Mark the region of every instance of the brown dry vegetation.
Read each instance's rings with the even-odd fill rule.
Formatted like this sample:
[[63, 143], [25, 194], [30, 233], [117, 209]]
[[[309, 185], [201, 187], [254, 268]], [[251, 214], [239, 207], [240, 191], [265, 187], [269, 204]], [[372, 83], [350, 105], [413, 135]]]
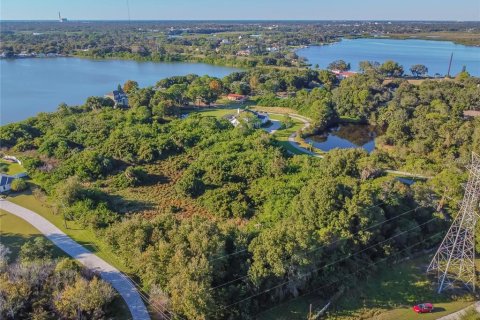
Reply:
[[176, 212], [179, 218], [187, 218], [195, 214], [210, 217], [214, 217], [211, 213], [194, 200], [178, 195], [175, 189], [175, 183], [180, 178], [187, 163], [191, 161], [186, 154], [182, 154], [151, 164], [144, 166], [150, 177], [150, 182], [143, 186], [133, 187], [117, 191], [115, 194], [122, 197], [125, 201], [135, 201], [141, 203], [135, 210], [146, 217], [153, 217], [162, 212]]

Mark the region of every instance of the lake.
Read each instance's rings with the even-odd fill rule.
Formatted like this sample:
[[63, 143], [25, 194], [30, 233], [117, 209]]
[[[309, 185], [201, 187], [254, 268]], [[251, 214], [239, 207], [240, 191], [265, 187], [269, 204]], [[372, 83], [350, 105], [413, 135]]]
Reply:
[[461, 71], [464, 64], [467, 68], [467, 70], [471, 75], [480, 76], [480, 47], [474, 47], [454, 44], [453, 42], [444, 41], [422, 40], [400, 40], [377, 38], [372, 39], [344, 39], [340, 42], [328, 45], [320, 46], [313, 46], [297, 50], [297, 55], [307, 58], [312, 65], [319, 64], [320, 68], [325, 68], [333, 61], [341, 59], [351, 64], [352, 71], [358, 70], [359, 62], [364, 60], [383, 62], [387, 60], [393, 60], [403, 65], [405, 72], [410, 73], [409, 68], [415, 64], [422, 64], [428, 67], [429, 75], [433, 75], [436, 73], [443, 75], [447, 74], [450, 57], [453, 51], [453, 58], [451, 70], [451, 75], [454, 75]]
[[323, 151], [329, 151], [336, 148], [344, 149], [349, 148], [362, 148], [371, 153], [375, 148], [375, 138], [378, 133], [374, 126], [361, 124], [341, 124], [331, 128], [322, 134], [311, 136], [306, 139], [307, 142], [312, 144], [314, 147]]
[[96, 95], [101, 96], [117, 88], [118, 84], [122, 84], [129, 79], [137, 81], [141, 87], [153, 85], [160, 79], [172, 76], [193, 74], [223, 77], [239, 69], [198, 63], [165, 63], [141, 62], [122, 60], [96, 60], [76, 58], [32, 58], [28, 59], [0, 59], [0, 86], [1, 90], [0, 105], [0, 123], [5, 124], [22, 120], [41, 112], [54, 111], [60, 103], [64, 102], [69, 105], [83, 104], [87, 97]]

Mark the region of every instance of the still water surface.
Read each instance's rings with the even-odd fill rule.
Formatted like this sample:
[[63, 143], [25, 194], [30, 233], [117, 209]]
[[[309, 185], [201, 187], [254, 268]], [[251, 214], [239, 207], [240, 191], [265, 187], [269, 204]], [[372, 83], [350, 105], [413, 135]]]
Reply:
[[95, 60], [75, 58], [33, 58], [29, 59], [0, 60], [0, 124], [5, 124], [22, 120], [41, 112], [54, 111], [60, 103], [64, 102], [70, 105], [82, 104], [87, 97], [95, 95], [102, 96], [127, 80], [131, 79], [137, 81], [141, 87], [153, 85], [160, 79], [171, 76], [193, 74], [223, 77], [239, 69], [198, 63], [164, 63], [140, 62], [121, 60]]
[[345, 149], [348, 148], [362, 148], [371, 153], [375, 148], [375, 137], [377, 136], [378, 132], [374, 126], [359, 124], [341, 124], [332, 128], [321, 134], [312, 136], [306, 139], [308, 143], [310, 143], [315, 147], [323, 151], [329, 151], [335, 148]]
[[461, 71], [463, 66], [466, 66], [467, 70], [471, 75], [480, 76], [480, 47], [459, 45], [446, 41], [420, 40], [400, 40], [375, 38], [373, 39], [345, 39], [340, 42], [329, 45], [321, 46], [314, 46], [298, 50], [297, 54], [308, 59], [312, 65], [319, 64], [320, 68], [326, 68], [330, 62], [341, 59], [351, 64], [352, 71], [358, 70], [359, 61], [376, 61], [381, 63], [387, 60], [393, 60], [403, 65], [405, 72], [409, 74], [409, 68], [415, 64], [422, 64], [428, 67], [430, 76], [439, 73], [441, 76], [447, 74], [450, 57], [453, 52], [453, 56], [451, 74], [454, 75]]

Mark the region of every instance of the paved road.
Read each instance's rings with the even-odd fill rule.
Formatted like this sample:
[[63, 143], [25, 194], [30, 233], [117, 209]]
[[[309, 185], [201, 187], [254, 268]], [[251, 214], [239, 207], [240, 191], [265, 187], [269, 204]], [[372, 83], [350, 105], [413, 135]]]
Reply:
[[271, 119], [272, 124], [268, 127], [263, 129], [267, 132], [271, 134], [272, 134], [279, 130], [282, 124], [281, 121]]
[[88, 268], [98, 272], [102, 279], [109, 283], [116, 289], [126, 302], [131, 313], [133, 320], [145, 320], [150, 319], [147, 309], [133, 283], [124, 276], [120, 271], [103, 260], [73, 240], [63, 232], [47, 220], [38, 214], [25, 208], [5, 200], [0, 200], [0, 209], [7, 211], [12, 214], [25, 220], [36, 228], [62, 250]]

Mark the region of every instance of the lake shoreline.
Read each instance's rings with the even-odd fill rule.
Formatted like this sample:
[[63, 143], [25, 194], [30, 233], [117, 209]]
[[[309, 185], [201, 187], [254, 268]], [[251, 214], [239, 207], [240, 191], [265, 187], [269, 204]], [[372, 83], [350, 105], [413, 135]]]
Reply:
[[319, 69], [326, 69], [331, 62], [338, 60], [343, 60], [351, 65], [351, 71], [360, 71], [358, 67], [361, 61], [375, 61], [382, 63], [388, 60], [392, 60], [403, 66], [406, 76], [410, 75], [408, 70], [412, 65], [421, 64], [427, 67], [429, 76], [440, 77], [448, 73], [450, 59], [453, 52], [452, 65], [450, 75], [454, 75], [460, 72], [464, 65], [472, 76], [480, 76], [480, 47], [458, 44], [451, 41], [410, 39], [395, 39], [384, 37], [355, 37], [349, 38], [345, 37], [334, 43], [323, 44], [316, 46], [310, 46], [297, 50], [296, 54], [305, 59], [310, 66], [318, 65]]
[[94, 60], [75, 57], [60, 57], [55, 59], [4, 59], [0, 60], [2, 71], [0, 77], [2, 84], [2, 93], [0, 103], [2, 111], [1, 125], [21, 121], [42, 112], [55, 111], [60, 103], [65, 103], [71, 106], [82, 105], [89, 96], [103, 96], [129, 80], [136, 80], [141, 87], [153, 86], [160, 80], [174, 76], [185, 76], [190, 74], [205, 75], [221, 78], [234, 72], [240, 71], [241, 69], [200, 63], [193, 63], [177, 62], [173, 63], [159, 62], [142, 62], [113, 59]]

